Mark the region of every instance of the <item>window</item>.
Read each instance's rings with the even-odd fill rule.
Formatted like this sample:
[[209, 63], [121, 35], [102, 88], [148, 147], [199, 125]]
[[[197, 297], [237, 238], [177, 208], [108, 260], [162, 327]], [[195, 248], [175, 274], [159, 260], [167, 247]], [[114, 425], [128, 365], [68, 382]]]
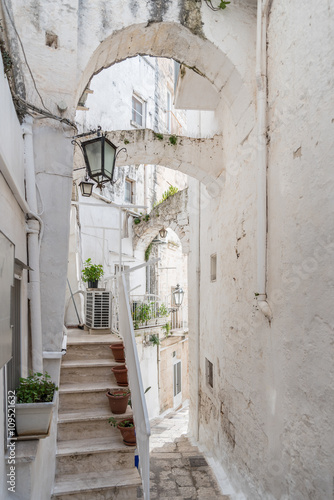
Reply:
[[211, 282], [215, 282], [216, 281], [217, 269], [217, 254], [214, 254], [210, 256], [210, 278]]
[[131, 124], [138, 127], [144, 127], [145, 125], [145, 104], [143, 100], [136, 96], [132, 96], [132, 117]]
[[167, 97], [166, 116], [166, 127], [168, 132], [171, 132], [171, 94], [168, 90], [167, 92]]
[[213, 388], [213, 363], [211, 362], [206, 358], [205, 359], [205, 366], [206, 378], [206, 382], [209, 387]]
[[134, 181], [127, 179], [125, 181], [125, 190], [124, 199], [126, 203], [128, 203], [132, 204], [135, 202], [134, 195], [135, 194], [134, 191], [135, 185]]

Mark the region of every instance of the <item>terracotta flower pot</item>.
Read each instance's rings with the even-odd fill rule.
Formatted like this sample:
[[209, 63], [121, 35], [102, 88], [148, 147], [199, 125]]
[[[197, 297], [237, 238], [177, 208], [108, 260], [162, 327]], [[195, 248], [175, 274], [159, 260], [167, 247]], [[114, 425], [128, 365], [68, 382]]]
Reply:
[[[117, 426], [117, 427], [120, 431], [122, 435], [123, 441], [127, 446], [136, 446], [136, 441], [135, 428], [133, 418], [129, 418], [129, 419], [122, 420]], [[124, 427], [120, 425], [125, 422], [129, 422], [129, 423], [133, 424], [133, 427]]]
[[116, 366], [111, 368], [111, 370], [114, 374], [116, 379], [117, 384], [122, 387], [127, 387], [128, 385], [127, 369], [125, 365], [120, 365], [122, 366]]
[[112, 351], [115, 361], [119, 363], [124, 363], [125, 361], [124, 348], [124, 344], [122, 343], [113, 343], [109, 346]]
[[115, 390], [111, 392], [113, 393], [107, 392], [106, 395], [108, 397], [110, 409], [113, 414], [122, 414], [126, 412], [127, 407], [130, 394], [128, 391], [120, 390]]

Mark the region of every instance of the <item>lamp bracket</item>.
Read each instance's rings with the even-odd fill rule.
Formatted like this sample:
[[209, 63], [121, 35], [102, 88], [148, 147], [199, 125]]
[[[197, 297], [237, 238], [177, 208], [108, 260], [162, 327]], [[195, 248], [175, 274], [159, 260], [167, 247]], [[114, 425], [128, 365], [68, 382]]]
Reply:
[[91, 135], [97, 134], [98, 137], [102, 136], [101, 135], [101, 126], [98, 126], [97, 129], [92, 129], [88, 132], [83, 133], [73, 136], [72, 139], [71, 143], [74, 144], [78, 144], [78, 140], [77, 142], [75, 139], [88, 136]]

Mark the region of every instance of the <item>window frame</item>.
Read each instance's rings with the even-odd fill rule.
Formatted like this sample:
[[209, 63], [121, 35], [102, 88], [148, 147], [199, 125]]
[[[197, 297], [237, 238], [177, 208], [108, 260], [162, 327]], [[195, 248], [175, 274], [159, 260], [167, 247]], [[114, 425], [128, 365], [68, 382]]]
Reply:
[[[124, 189], [124, 202], [127, 203], [131, 204], [135, 204], [135, 182], [134, 180], [127, 177], [125, 178]], [[130, 196], [131, 200], [128, 200], [126, 197], [126, 193], [127, 193], [126, 189], [126, 185], [127, 183], [130, 184], [131, 188], [131, 191]]]
[[209, 388], [213, 389], [214, 383], [214, 367], [212, 362], [207, 358], [205, 358], [205, 372], [206, 384]]
[[210, 281], [212, 282], [216, 282], [217, 280], [217, 253], [215, 253], [210, 255]]
[[[145, 100], [135, 93], [132, 94], [131, 107], [131, 119], [130, 121], [131, 125], [137, 128], [145, 128], [146, 124], [146, 104]], [[134, 100], [142, 106], [142, 112], [140, 113], [134, 106]], [[141, 117], [141, 124], [135, 119], [137, 115]]]

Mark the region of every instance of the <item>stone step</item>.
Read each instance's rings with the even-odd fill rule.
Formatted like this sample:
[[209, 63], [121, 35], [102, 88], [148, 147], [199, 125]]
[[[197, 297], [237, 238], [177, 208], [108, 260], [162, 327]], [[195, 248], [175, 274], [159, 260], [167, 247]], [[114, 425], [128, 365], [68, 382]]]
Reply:
[[109, 346], [112, 342], [116, 342], [118, 341], [110, 337], [110, 340], [97, 342], [93, 343], [76, 343], [68, 342], [66, 354], [64, 355], [63, 359], [67, 361], [71, 360], [100, 359], [105, 359], [109, 358], [112, 360], [114, 359], [112, 352]]
[[64, 475], [103, 471], [110, 471], [134, 467], [134, 449], [123, 444], [120, 432], [116, 429], [111, 429], [116, 432], [110, 436], [101, 438], [86, 439], [58, 442], [57, 446], [56, 463], [56, 478], [62, 478]]
[[65, 500], [131, 500], [137, 498], [137, 487], [141, 485], [140, 477], [136, 468], [118, 470], [114, 474], [113, 471], [103, 472], [104, 471], [79, 474], [66, 475], [56, 481], [54, 488], [52, 499]]
[[113, 359], [99, 359], [75, 360], [64, 360], [61, 366], [60, 385], [72, 384], [76, 383], [80, 384], [95, 383], [101, 382], [104, 383], [116, 383], [115, 377], [111, 370], [111, 366], [120, 366], [120, 364], [116, 363]]
[[116, 383], [111, 381], [110, 383], [80, 384], [71, 384], [61, 385], [59, 388], [59, 412], [65, 412], [73, 410], [80, 410], [87, 411], [98, 407], [105, 408], [105, 407], [109, 408], [108, 400], [105, 393], [110, 389], [121, 389]]
[[132, 413], [131, 409], [128, 405], [128, 411], [122, 415], [113, 415], [108, 407], [102, 408], [97, 407], [95, 410], [85, 410], [77, 412], [73, 412], [61, 413], [58, 418], [57, 435], [58, 442], [81, 439], [83, 435], [88, 439], [104, 437], [107, 439], [115, 429], [109, 424], [108, 419], [113, 416], [118, 421], [119, 421], [125, 418], [132, 418]]

